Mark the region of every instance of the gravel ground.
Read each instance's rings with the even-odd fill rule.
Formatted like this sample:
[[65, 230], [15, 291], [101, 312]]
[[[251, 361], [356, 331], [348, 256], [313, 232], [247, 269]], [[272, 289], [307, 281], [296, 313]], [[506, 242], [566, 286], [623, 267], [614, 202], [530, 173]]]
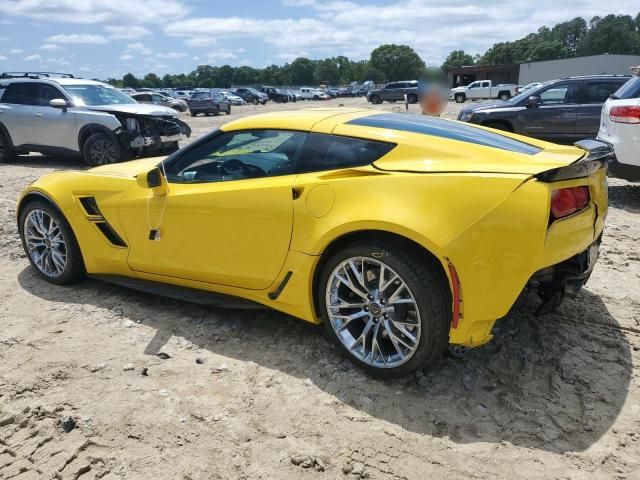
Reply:
[[[34, 274], [23, 253], [15, 227], [15, 200], [22, 188], [41, 175], [55, 170], [84, 168], [78, 161], [33, 155], [0, 169], [0, 479], [296, 479], [416, 479], [436, 478], [583, 479], [640, 479], [640, 186], [614, 180], [610, 184], [610, 211], [600, 260], [589, 283], [575, 301], [567, 301], [558, 312], [538, 319], [531, 313], [537, 304], [534, 293], [525, 292], [510, 314], [499, 322], [494, 341], [461, 359], [444, 358], [436, 368], [396, 381], [374, 381], [344, 362], [315, 327], [274, 312], [243, 312], [207, 308], [144, 294], [89, 280], [69, 288], [47, 284]], [[228, 121], [222, 116], [188, 118], [196, 137]], [[234, 108], [231, 118], [263, 111], [310, 107], [310, 103]], [[362, 98], [326, 103], [367, 106]], [[446, 116], [455, 115], [457, 106], [451, 103]], [[388, 110], [404, 106], [384, 104]]]

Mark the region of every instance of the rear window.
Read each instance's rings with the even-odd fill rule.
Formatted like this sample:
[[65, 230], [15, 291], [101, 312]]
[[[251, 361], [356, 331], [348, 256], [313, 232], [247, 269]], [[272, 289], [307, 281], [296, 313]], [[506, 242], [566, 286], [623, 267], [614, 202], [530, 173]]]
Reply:
[[433, 117], [403, 114], [391, 114], [378, 114], [357, 118], [347, 123], [350, 124], [403, 131], [428, 135], [475, 144], [531, 155], [539, 153], [541, 149], [532, 145], [498, 134], [465, 124]]
[[627, 99], [640, 98], [640, 76], [635, 76], [630, 79], [613, 94], [613, 97], [617, 99]]
[[361, 139], [350, 137], [315, 133], [310, 133], [303, 147], [295, 173], [304, 173], [356, 167], [369, 165], [386, 154], [395, 147], [395, 144]]
[[192, 95], [192, 100], [194, 99], [209, 98], [210, 96], [211, 95], [207, 92], [200, 92]]

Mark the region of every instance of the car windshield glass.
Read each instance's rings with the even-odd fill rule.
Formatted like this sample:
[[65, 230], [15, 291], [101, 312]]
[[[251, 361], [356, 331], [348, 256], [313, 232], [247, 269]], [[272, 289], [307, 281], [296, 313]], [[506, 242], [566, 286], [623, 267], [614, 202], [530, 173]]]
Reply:
[[63, 87], [72, 97], [77, 104], [88, 106], [123, 104], [133, 104], [137, 102], [127, 95], [112, 87], [100, 85], [65, 85]]
[[625, 99], [640, 98], [640, 76], [634, 76], [618, 89], [612, 96], [612, 98], [617, 99]]
[[527, 98], [532, 95], [536, 95], [537, 93], [536, 92], [542, 88], [542, 87], [547, 85], [552, 82], [548, 82], [543, 84], [536, 87], [531, 88], [524, 91], [508, 100], [506, 101], [509, 103], [517, 103]]

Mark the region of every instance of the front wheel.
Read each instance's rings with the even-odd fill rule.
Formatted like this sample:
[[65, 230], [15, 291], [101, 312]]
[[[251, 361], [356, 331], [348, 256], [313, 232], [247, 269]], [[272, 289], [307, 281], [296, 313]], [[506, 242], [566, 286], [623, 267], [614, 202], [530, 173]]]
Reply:
[[456, 94], [454, 98], [457, 104], [458, 103], [464, 103], [466, 99], [466, 97], [464, 94], [458, 93], [460, 94]]
[[378, 104], [382, 103], [382, 99], [377, 95], [372, 95], [370, 98], [370, 102], [373, 104]]
[[23, 247], [28, 259], [39, 275], [49, 282], [56, 284], [67, 284], [81, 279], [85, 273], [84, 264], [78, 244], [74, 234], [64, 216], [48, 202], [37, 200], [27, 204], [20, 213], [19, 224], [19, 231]]
[[258, 105], [259, 103], [259, 99], [255, 98], [252, 99], [252, 104], [254, 105]]
[[15, 159], [16, 155], [14, 151], [8, 138], [6, 138], [5, 134], [0, 131], [0, 163], [7, 163], [11, 162]]
[[379, 242], [352, 246], [337, 252], [326, 263], [320, 277], [318, 299], [327, 333], [349, 359], [372, 375], [383, 378], [391, 378], [407, 375], [436, 361], [446, 350], [451, 319], [450, 296], [448, 285], [439, 272], [436, 264], [409, 252], [400, 245]]
[[116, 138], [105, 133], [95, 133], [86, 140], [83, 147], [83, 158], [85, 162], [92, 166], [97, 166], [117, 163], [125, 160], [125, 152], [122, 146], [118, 142]]

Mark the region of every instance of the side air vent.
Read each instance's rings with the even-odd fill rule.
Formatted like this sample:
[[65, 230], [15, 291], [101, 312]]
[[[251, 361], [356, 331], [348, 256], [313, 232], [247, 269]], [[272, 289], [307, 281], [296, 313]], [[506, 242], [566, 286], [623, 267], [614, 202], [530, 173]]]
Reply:
[[101, 213], [97, 205], [96, 201], [94, 197], [80, 197], [79, 200], [83, 208], [88, 215], [93, 216], [101, 216]]
[[127, 245], [114, 229], [105, 221], [95, 222], [96, 227], [98, 228], [109, 241], [111, 243], [116, 246], [121, 247], [126, 247]]

